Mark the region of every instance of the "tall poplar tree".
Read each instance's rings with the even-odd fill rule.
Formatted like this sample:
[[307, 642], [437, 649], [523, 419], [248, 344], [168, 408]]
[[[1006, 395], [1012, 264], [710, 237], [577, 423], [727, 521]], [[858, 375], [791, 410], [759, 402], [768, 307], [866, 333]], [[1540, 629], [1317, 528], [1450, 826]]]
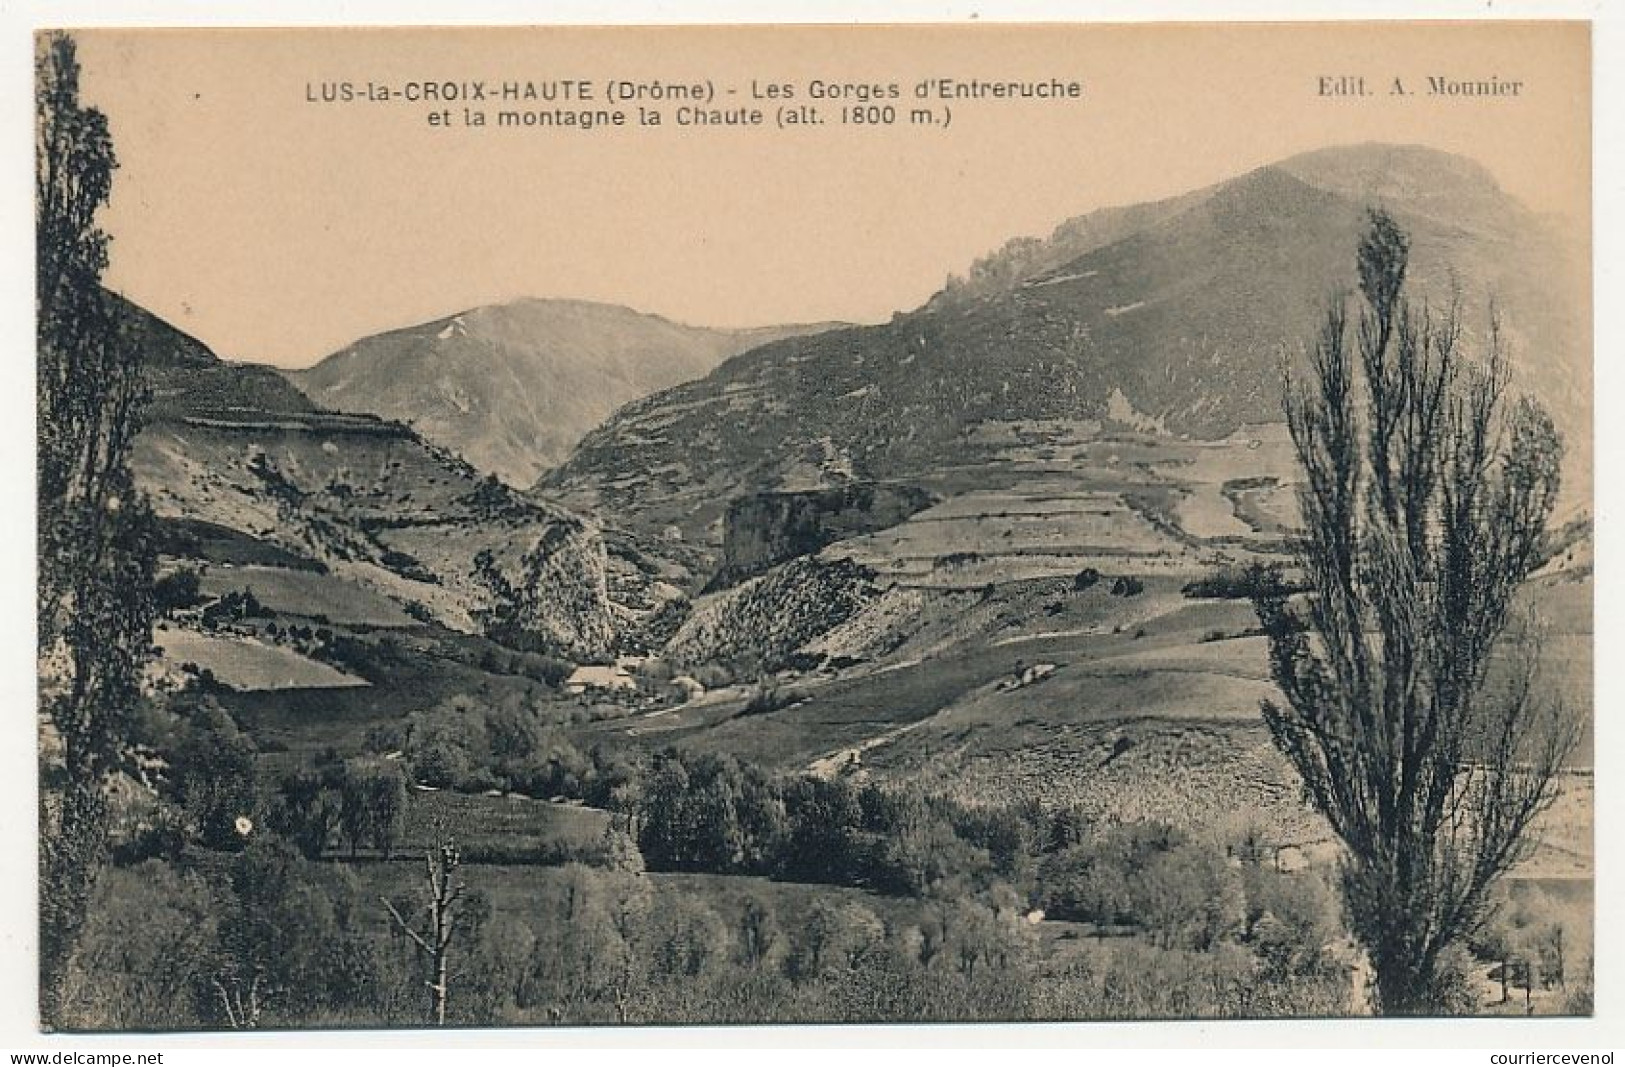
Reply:
[[1270, 644], [1272, 674], [1286, 702], [1265, 701], [1262, 713], [1276, 743], [1297, 769], [1309, 797], [1344, 844], [1343, 887], [1354, 932], [1370, 955], [1381, 1013], [1416, 1014], [1441, 1010], [1436, 972], [1444, 949], [1469, 937], [1487, 917], [1490, 887], [1528, 853], [1533, 821], [1554, 797], [1557, 773], [1578, 737], [1575, 720], [1535, 684], [1536, 647], [1514, 604], [1520, 586], [1537, 563], [1559, 483], [1562, 442], [1549, 417], [1532, 400], [1511, 398], [1501, 336], [1493, 316], [1479, 360], [1469, 360], [1459, 310], [1433, 311], [1406, 298], [1409, 239], [1391, 217], [1374, 211], [1357, 255], [1361, 302], [1351, 323], [1345, 299], [1334, 301], [1308, 351], [1308, 381], [1287, 383], [1286, 415], [1304, 478], [1299, 556], [1311, 592], [1293, 597], [1278, 584], [1258, 590], [1254, 603]]
[[96, 227], [96, 213], [108, 200], [116, 162], [105, 116], [79, 101], [79, 65], [72, 37], [51, 31], [36, 39], [36, 115], [38, 623], [42, 733], [40, 905], [42, 1021], [55, 1026], [63, 978], [106, 845], [106, 784], [126, 756], [129, 718], [140, 695], [140, 675], [151, 645], [153, 556], [149, 510], [135, 490], [128, 460], [146, 396], [138, 352], [122, 341], [116, 308], [99, 282], [107, 263], [108, 237]]

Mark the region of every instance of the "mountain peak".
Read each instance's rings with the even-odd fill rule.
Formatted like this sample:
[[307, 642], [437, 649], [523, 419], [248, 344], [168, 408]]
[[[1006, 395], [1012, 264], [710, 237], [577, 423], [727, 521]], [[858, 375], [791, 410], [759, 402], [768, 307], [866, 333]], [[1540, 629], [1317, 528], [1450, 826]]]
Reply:
[[921, 308], [883, 324], [787, 342], [726, 363], [707, 378], [624, 409], [584, 440], [570, 461], [549, 474], [543, 486], [573, 499], [605, 502], [657, 530], [676, 525], [692, 542], [705, 536], [729, 492], [775, 490], [813, 480], [907, 480], [997, 454], [1003, 434], [1039, 433], [1034, 427], [1093, 423], [1164, 428], [1170, 434], [1217, 441], [1247, 426], [1281, 421], [1277, 355], [1315, 333], [1328, 296], [1355, 284], [1355, 252], [1371, 206], [1386, 206], [1411, 236], [1413, 296], [1443, 302], [1459, 298], [1464, 323], [1477, 330], [1494, 298], [1521, 378], [1565, 429], [1585, 427], [1588, 365], [1583, 335], [1570, 312], [1573, 290], [1562, 286], [1544, 224], [1501, 191], [1486, 169], [1469, 160], [1418, 146], [1366, 144], [1309, 152], [1167, 200], [1102, 210], [1064, 223], [1048, 239], [1018, 238], [983, 260]]
[[1360, 144], [1333, 146], [1303, 153], [1273, 164], [1271, 168], [1294, 176], [1305, 183], [1369, 206], [1384, 205], [1432, 215], [1450, 215], [1460, 210], [1464, 202], [1469, 211], [1497, 204], [1501, 210], [1521, 207], [1503, 191], [1488, 169], [1471, 159], [1422, 145], [1369, 142]]
[[637, 318], [669, 321], [660, 316], [622, 305], [569, 297], [552, 297], [529, 295], [483, 305], [458, 313], [458, 317], [493, 315], [568, 315], [597, 316], [614, 319], [630, 319]]
[[328, 409], [373, 414], [409, 423], [431, 441], [455, 451], [480, 470], [496, 474], [515, 485], [527, 485], [568, 454], [580, 438], [622, 404], [706, 374], [725, 359], [768, 341], [815, 331], [816, 327], [786, 327], [752, 331], [716, 330], [687, 326], [624, 306], [573, 299], [527, 297], [473, 308], [428, 322], [364, 338], [306, 370], [288, 376], [308, 396]]
[[1305, 187], [1343, 198], [1362, 207], [1385, 205], [1403, 213], [1447, 220], [1464, 204], [1468, 214], [1485, 217], [1523, 214], [1521, 206], [1503, 193], [1489, 171], [1473, 160], [1422, 145], [1368, 142], [1328, 147], [1305, 152], [1203, 188], [1158, 201], [1099, 209], [1061, 222], [1047, 238], [1019, 237], [974, 262], [963, 277], [954, 276], [927, 306], [938, 309], [989, 296], [1066, 267], [1070, 262], [1219, 199], [1222, 203], [1281, 193], [1300, 198]]
[[1426, 145], [1372, 141], [1323, 147], [1288, 157], [1271, 165], [1317, 184], [1326, 184], [1315, 178], [1342, 175], [1376, 176], [1391, 175], [1425, 176], [1430, 178], [1470, 183], [1488, 189], [1499, 189], [1498, 184], [1489, 170], [1476, 160]]

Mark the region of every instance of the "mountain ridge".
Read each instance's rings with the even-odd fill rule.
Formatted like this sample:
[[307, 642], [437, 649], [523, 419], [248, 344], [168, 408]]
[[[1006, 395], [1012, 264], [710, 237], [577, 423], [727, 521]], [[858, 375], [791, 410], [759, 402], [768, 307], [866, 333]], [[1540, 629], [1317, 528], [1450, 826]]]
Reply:
[[625, 402], [707, 373], [725, 358], [772, 340], [827, 328], [822, 324], [736, 329], [694, 327], [622, 306], [581, 300], [530, 297], [478, 307], [362, 338], [308, 368], [282, 373], [311, 400], [329, 409], [374, 414], [408, 423], [429, 439], [458, 453], [479, 469], [526, 487], [567, 454], [581, 437]]
[[631, 402], [583, 439], [572, 457], [539, 481], [538, 492], [651, 529], [676, 527], [687, 541], [719, 546], [721, 509], [730, 496], [902, 479], [974, 458], [976, 427], [1039, 420], [1083, 420], [1205, 439], [1222, 438], [1249, 424], [1279, 423], [1279, 360], [1314, 330], [1330, 293], [1354, 288], [1354, 251], [1371, 207], [1384, 206], [1413, 236], [1413, 290], [1436, 307], [1460, 297], [1468, 345], [1482, 341], [1492, 293], [1519, 359], [1520, 384], [1540, 396], [1577, 443], [1579, 468], [1588, 472], [1589, 368], [1582, 311], [1566, 278], [1566, 253], [1533, 215], [1501, 191], [1479, 164], [1430, 149], [1369, 144], [1317, 150], [1154, 204], [1113, 208], [1061, 224], [1047, 244], [1009, 243], [969, 278], [885, 324], [841, 329], [767, 344], [724, 362], [707, 377]]

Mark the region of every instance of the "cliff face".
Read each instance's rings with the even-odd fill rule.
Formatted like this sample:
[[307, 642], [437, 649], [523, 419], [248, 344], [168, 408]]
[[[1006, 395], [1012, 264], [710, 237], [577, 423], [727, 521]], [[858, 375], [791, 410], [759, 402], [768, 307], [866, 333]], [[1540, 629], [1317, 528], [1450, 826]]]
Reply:
[[931, 494], [917, 487], [902, 485], [853, 484], [829, 489], [751, 494], [732, 500], [724, 517], [722, 562], [708, 589], [717, 590], [733, 586], [790, 559], [811, 554], [837, 541], [891, 527], [936, 502]]

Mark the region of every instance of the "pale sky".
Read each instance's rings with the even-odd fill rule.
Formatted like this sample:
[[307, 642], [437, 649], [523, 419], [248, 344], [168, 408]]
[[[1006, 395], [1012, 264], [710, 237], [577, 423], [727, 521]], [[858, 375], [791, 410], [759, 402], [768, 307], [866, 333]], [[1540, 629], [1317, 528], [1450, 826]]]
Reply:
[[[360, 336], [523, 295], [614, 302], [697, 325], [734, 326], [821, 320], [878, 321], [921, 303], [954, 271], [1013, 236], [1047, 234], [1058, 222], [1097, 207], [1171, 196], [1322, 145], [1370, 141], [1424, 144], [1476, 158], [1528, 206], [1588, 224], [1590, 75], [1584, 26], [1497, 24], [1466, 26], [1044, 27], [979, 26], [840, 29], [137, 31], [81, 31], [82, 98], [107, 112], [121, 165], [103, 225], [114, 237], [108, 283], [230, 358], [303, 367]], [[898, 82], [899, 125], [890, 130], [837, 124], [840, 102], [817, 101], [829, 124], [798, 129], [680, 129], [668, 126], [599, 131], [429, 128], [426, 105], [307, 103], [307, 87], [335, 81], [562, 79], [701, 79], [739, 92], [718, 106], [746, 104], [751, 82]], [[922, 77], [1082, 80], [1082, 102], [957, 102], [949, 129], [908, 127], [913, 87]], [[1523, 81], [1519, 96], [1482, 99], [1428, 97], [1426, 76]], [[1359, 100], [1318, 95], [1320, 77], [1364, 74], [1371, 96]], [[1394, 76], [1413, 91], [1405, 98], [1385, 93]]]

